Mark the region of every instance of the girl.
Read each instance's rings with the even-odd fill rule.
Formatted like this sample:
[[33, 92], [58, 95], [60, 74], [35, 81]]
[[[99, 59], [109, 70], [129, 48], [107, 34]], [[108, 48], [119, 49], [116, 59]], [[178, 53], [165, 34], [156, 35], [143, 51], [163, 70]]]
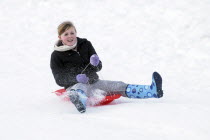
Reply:
[[58, 31], [58, 37], [59, 39], [54, 46], [54, 50], [51, 55], [51, 59], [50, 66], [54, 77], [57, 84], [65, 88], [69, 94], [71, 102], [75, 105], [78, 111], [82, 113], [86, 111], [86, 102], [88, 97], [94, 96], [94, 91], [99, 90], [104, 92], [100, 93], [104, 95], [109, 95], [111, 92], [116, 91], [125, 97], [132, 98], [159, 98], [163, 96], [162, 83], [162, 79], [160, 75], [156, 72], [153, 73], [152, 78], [152, 85], [132, 85], [119, 81], [114, 81], [100, 80], [96, 72], [100, 71], [102, 68], [102, 62], [100, 61], [98, 56], [90, 41], [86, 39], [77, 37], [77, 32], [75, 27], [73, 23], [69, 21], [65, 21], [59, 25], [57, 29]]

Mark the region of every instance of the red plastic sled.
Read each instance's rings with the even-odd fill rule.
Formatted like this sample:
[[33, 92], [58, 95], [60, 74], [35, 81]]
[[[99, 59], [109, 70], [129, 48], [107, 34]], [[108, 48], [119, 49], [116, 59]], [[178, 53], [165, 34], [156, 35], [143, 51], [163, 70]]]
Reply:
[[[122, 95], [118, 92], [114, 92], [116, 91], [112, 92], [111, 91], [110, 95], [104, 96], [102, 98], [94, 97], [89, 97], [87, 101], [87, 105], [92, 106], [96, 106], [109, 104], [110, 103], [116, 99], [120, 98], [121, 96]], [[53, 92], [54, 93], [58, 96], [61, 97], [62, 100], [65, 101], [70, 101], [70, 99], [68, 95], [67, 94], [65, 89], [60, 89]]]

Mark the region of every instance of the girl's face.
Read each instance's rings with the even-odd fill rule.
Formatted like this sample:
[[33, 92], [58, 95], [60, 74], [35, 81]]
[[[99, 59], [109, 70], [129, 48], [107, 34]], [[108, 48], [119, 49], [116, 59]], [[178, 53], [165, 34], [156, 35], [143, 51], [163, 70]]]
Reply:
[[70, 28], [63, 33], [59, 36], [58, 36], [60, 40], [61, 40], [64, 45], [73, 46], [77, 41], [77, 37], [76, 39], [77, 35], [76, 32], [74, 28], [75, 27], [72, 27]]

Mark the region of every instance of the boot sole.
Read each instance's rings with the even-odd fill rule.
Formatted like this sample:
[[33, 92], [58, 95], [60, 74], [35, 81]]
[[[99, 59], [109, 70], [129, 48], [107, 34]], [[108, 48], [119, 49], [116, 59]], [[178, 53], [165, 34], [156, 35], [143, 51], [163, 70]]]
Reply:
[[77, 94], [75, 95], [68, 95], [70, 96], [70, 100], [75, 106], [80, 113], [82, 113], [86, 112], [86, 108], [81, 101], [80, 102], [79, 95]]
[[153, 77], [155, 81], [157, 89], [157, 97], [159, 98], [163, 97], [162, 83], [162, 78], [159, 73], [155, 72], [153, 73]]

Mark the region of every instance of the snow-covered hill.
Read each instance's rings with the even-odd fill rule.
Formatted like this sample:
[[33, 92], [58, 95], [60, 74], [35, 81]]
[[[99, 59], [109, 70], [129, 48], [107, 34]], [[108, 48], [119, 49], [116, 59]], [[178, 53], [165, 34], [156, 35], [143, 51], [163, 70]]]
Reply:
[[[24, 140], [56, 140], [60, 139], [64, 140], [75, 139], [73, 140], [90, 139], [110, 140], [115, 139], [126, 140], [130, 139], [135, 140], [143, 139], [152, 140], [174, 139], [206, 140], [210, 138], [208, 131], [210, 127], [210, 105], [209, 101], [210, 95], [210, 64], [209, 48], [210, 40], [210, 0], [178, 0], [174, 1], [166, 0], [88, 0], [4, 0], [0, 0], [0, 39], [1, 43], [0, 52], [1, 65], [0, 74], [1, 87], [0, 110], [0, 140], [7, 140], [19, 139]], [[103, 63], [103, 69], [99, 74], [101, 79], [118, 80], [134, 84], [150, 84], [152, 72], [157, 70], [163, 77], [164, 98], [159, 99], [137, 100], [133, 99], [121, 98], [107, 106], [89, 107], [85, 114], [80, 114], [71, 103], [63, 102], [51, 92], [60, 88], [55, 82], [51, 73], [49, 62], [54, 43], [57, 39], [57, 26], [64, 20], [72, 20], [76, 25], [79, 37], [86, 38], [92, 42]]]

